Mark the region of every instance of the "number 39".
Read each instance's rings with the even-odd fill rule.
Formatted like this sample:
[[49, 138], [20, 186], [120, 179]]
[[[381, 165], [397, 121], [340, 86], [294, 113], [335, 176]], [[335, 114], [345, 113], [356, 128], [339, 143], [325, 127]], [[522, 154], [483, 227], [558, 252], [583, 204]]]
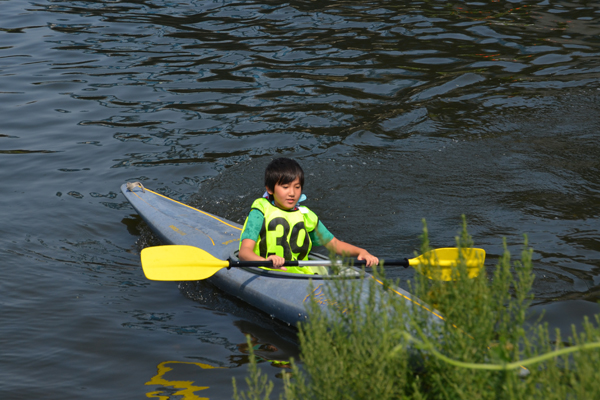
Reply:
[[[303, 221], [299, 222], [295, 224], [291, 230], [291, 236], [290, 233], [290, 226], [287, 220], [281, 217], [278, 217], [271, 220], [268, 225], [268, 231], [276, 231], [278, 226], [282, 226], [283, 234], [276, 238], [276, 245], [282, 247], [284, 255], [282, 256], [287, 260], [291, 260], [293, 254], [298, 254], [297, 259], [301, 260], [305, 258], [308, 253], [310, 246], [310, 240]], [[297, 245], [301, 235], [303, 231], [303, 241], [301, 245]], [[268, 253], [266, 256], [267, 257], [275, 253]], [[289, 234], [289, 243], [287, 239]]]

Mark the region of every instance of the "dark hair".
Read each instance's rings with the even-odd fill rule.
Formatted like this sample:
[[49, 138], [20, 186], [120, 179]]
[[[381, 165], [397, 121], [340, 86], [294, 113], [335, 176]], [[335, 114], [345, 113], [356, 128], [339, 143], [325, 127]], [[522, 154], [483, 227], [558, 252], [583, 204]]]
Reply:
[[284, 185], [292, 182], [297, 178], [299, 178], [300, 186], [303, 187], [304, 183], [304, 173], [300, 165], [295, 160], [287, 158], [277, 158], [270, 162], [266, 168], [265, 173], [265, 185], [269, 190], [273, 191], [276, 184]]

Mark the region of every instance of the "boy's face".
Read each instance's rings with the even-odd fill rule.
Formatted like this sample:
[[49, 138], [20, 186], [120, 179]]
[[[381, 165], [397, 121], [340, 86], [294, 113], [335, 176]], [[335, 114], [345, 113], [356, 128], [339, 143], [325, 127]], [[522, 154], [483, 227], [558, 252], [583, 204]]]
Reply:
[[274, 197], [275, 205], [280, 208], [286, 210], [294, 208], [300, 197], [302, 193], [302, 189], [299, 178], [296, 178], [295, 180], [289, 183], [283, 184], [276, 184], [273, 190], [266, 188], [268, 193]]

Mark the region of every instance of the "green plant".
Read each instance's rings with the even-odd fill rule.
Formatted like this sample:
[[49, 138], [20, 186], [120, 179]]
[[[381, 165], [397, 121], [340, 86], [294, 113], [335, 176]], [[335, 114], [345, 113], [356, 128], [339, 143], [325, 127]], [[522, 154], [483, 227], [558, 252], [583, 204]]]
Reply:
[[[504, 252], [494, 269], [468, 279], [465, 262], [459, 262], [453, 281], [430, 280], [418, 273], [410, 284], [411, 291], [424, 302], [412, 302], [394, 292], [394, 282], [387, 280], [381, 268], [373, 269], [374, 278], [366, 286], [359, 281], [338, 280], [331, 288], [327, 298], [334, 299], [326, 311], [312, 303], [309, 322], [300, 326], [301, 363], [292, 362], [292, 374], [284, 376], [284, 398], [289, 399], [471, 399], [588, 399], [600, 396], [600, 328], [600, 319], [596, 317], [596, 326], [585, 320], [583, 332], [574, 332], [564, 343], [557, 331], [555, 342], [551, 341], [547, 326], [539, 324], [526, 325], [526, 312], [532, 299], [530, 290], [534, 277], [532, 271], [532, 252], [525, 238], [520, 260], [513, 262], [504, 242]], [[463, 216], [462, 229], [456, 239], [457, 247], [466, 250], [474, 245]], [[425, 223], [422, 238], [422, 254], [430, 248]], [[443, 324], [432, 318], [432, 312], [443, 317]], [[424, 268], [435, 269], [435, 259]], [[265, 381], [254, 379], [255, 385], [266, 385]], [[260, 390], [251, 386], [250, 395]]]

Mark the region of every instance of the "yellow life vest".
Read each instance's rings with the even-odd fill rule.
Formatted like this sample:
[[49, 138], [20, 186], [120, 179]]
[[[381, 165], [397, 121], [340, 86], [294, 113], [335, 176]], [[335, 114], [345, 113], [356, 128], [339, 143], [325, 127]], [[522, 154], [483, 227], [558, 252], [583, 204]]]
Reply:
[[[253, 201], [252, 208], [261, 211], [264, 216], [264, 221], [257, 241], [254, 248], [254, 252], [264, 258], [274, 254], [284, 258], [289, 261], [300, 260], [306, 260], [311, 249], [312, 245], [308, 232], [312, 232], [317, 227], [318, 221], [317, 215], [306, 207], [300, 206], [293, 210], [283, 210], [273, 205], [265, 197]], [[315, 273], [308, 267], [286, 267], [287, 272], [309, 274]]]

